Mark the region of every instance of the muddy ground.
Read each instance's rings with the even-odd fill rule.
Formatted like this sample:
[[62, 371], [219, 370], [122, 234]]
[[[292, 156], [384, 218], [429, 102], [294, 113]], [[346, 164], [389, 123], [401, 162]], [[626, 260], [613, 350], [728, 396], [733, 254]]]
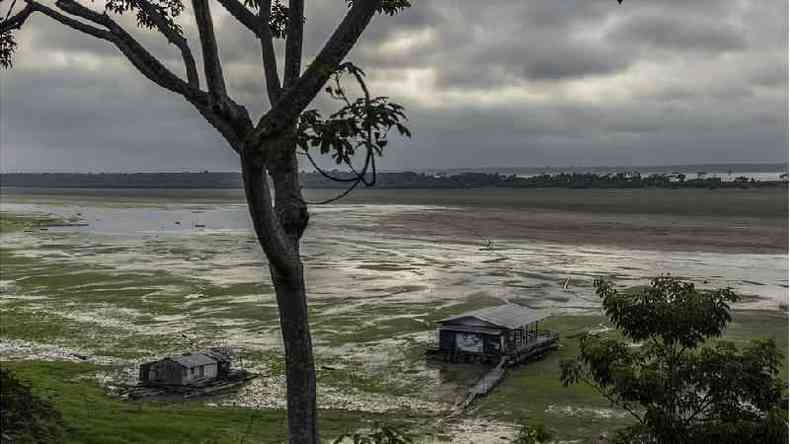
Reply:
[[[629, 192], [606, 199], [606, 193], [572, 194], [570, 190], [549, 190], [544, 196], [495, 191], [362, 193], [339, 205], [316, 208], [303, 244], [319, 373], [319, 403], [323, 409], [386, 414], [396, 418], [419, 418], [430, 433], [453, 440], [496, 439], [513, 434], [515, 422], [528, 416], [561, 431], [562, 439], [581, 439], [628, 421], [621, 412], [581, 386], [565, 390], [559, 383], [558, 360], [575, 354], [573, 335], [603, 323], [591, 286], [594, 277], [611, 277], [621, 286], [641, 285], [658, 273], [672, 273], [706, 287], [730, 286], [745, 297], [731, 332], [738, 341], [757, 335], [775, 336], [787, 350], [787, 259], [786, 242], [786, 193], [703, 194], [694, 190], [663, 191], [662, 196]], [[87, 361], [100, 366], [95, 379], [104, 386], [134, 379], [138, 362], [195, 347], [230, 345], [238, 349], [241, 365], [264, 375], [236, 395], [210, 402], [218, 408], [247, 407], [278, 410], [284, 407], [283, 367], [276, 307], [263, 258], [249, 230], [246, 209], [235, 192], [157, 191], [87, 191], [51, 192], [3, 195], [1, 200], [0, 355], [3, 360]], [[426, 363], [421, 353], [433, 340], [436, 319], [506, 300], [553, 311], [552, 326], [568, 338], [559, 352], [544, 361], [513, 371], [504, 384], [469, 415], [435, 429], [434, 424], [484, 369]], [[49, 219], [79, 222], [88, 226], [39, 228]], [[618, 202], [614, 211], [602, 211], [612, 201]], [[708, 197], [691, 206], [690, 198]]]

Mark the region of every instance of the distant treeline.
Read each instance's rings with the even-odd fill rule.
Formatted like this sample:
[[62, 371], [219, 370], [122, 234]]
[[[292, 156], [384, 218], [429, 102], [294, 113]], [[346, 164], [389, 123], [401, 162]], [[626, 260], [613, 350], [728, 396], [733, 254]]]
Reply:
[[592, 173], [602, 175], [630, 171], [639, 171], [643, 174], [673, 174], [682, 173], [693, 177], [699, 172], [704, 172], [721, 175], [730, 175], [735, 172], [770, 173], [778, 171], [788, 171], [788, 163], [722, 163], [720, 164], [695, 164], [628, 166], [551, 166], [529, 167], [515, 167], [507, 166], [485, 167], [466, 169], [462, 168], [456, 169], [436, 169], [423, 171], [432, 174], [440, 173], [450, 175], [470, 172], [495, 173], [507, 175], [515, 174], [521, 176], [526, 176], [546, 174], [573, 173], [581, 174]]
[[98, 173], [94, 174], [80, 173], [14, 173], [0, 174], [0, 187], [35, 187], [58, 188], [221, 188], [235, 189], [243, 187], [240, 173], [216, 172], [193, 173], [185, 172], [183, 173]]
[[[667, 188], [741, 188], [787, 186], [787, 175], [780, 180], [758, 181], [745, 177], [739, 177], [726, 182], [719, 177], [707, 177], [700, 175], [690, 178], [683, 174], [655, 174], [643, 176], [636, 172], [630, 173], [623, 172], [611, 174], [574, 173], [545, 174], [526, 177], [493, 173], [468, 172], [450, 175], [436, 175], [412, 172], [396, 172], [392, 173], [379, 173], [376, 178], [376, 188], [450, 189], [498, 187], [507, 188], [646, 188], [652, 187]], [[0, 174], [0, 187], [89, 188], [192, 188], [237, 189], [242, 187], [241, 174], [226, 172], [204, 172], [200, 173], [101, 173], [93, 174], [71, 173], [16, 173]], [[307, 172], [302, 175], [305, 188], [343, 188], [348, 184], [333, 181], [316, 172]], [[331, 172], [335, 177], [352, 178], [351, 172]]]

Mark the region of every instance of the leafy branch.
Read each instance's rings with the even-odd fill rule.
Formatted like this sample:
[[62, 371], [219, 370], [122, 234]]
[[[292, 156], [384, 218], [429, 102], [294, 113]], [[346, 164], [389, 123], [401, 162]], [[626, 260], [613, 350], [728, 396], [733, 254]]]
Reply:
[[[382, 96], [372, 97], [365, 81], [365, 72], [350, 62], [345, 62], [331, 75], [331, 83], [324, 90], [333, 99], [340, 102], [343, 106], [325, 119], [317, 109], [306, 110], [300, 117], [297, 127], [297, 145], [303, 154], [320, 174], [333, 181], [350, 183], [349, 187], [340, 195], [326, 201], [314, 203], [319, 204], [332, 202], [346, 195], [361, 183], [368, 187], [376, 184], [376, 156], [381, 156], [388, 143], [388, 134], [394, 127], [402, 137], [411, 137], [411, 133], [404, 123], [407, 119], [403, 107]], [[352, 177], [342, 177], [334, 175], [321, 168], [310, 153], [311, 149], [317, 149], [320, 154], [330, 154], [337, 165], [343, 164], [353, 173]], [[362, 92], [363, 96], [352, 100], [343, 85], [344, 75], [351, 75]], [[364, 164], [361, 168], [354, 167], [353, 157], [360, 152], [364, 152]]]

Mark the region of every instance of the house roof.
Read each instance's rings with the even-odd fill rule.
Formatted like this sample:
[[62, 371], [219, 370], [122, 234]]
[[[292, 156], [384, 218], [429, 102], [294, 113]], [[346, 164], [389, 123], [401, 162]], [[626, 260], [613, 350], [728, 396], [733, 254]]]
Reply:
[[474, 318], [503, 328], [514, 329], [547, 318], [549, 315], [545, 311], [535, 310], [516, 304], [505, 304], [464, 313], [444, 319], [438, 322], [445, 324], [454, 323], [464, 318]]
[[200, 352], [203, 354], [211, 358], [212, 358], [218, 362], [230, 362], [231, 358], [228, 354], [222, 351], [211, 349], [211, 350]]
[[195, 352], [187, 354], [178, 356], [168, 358], [187, 368], [192, 368], [206, 365], [217, 364], [217, 360], [202, 353]]
[[500, 335], [502, 332], [502, 330], [498, 328], [484, 327], [473, 326], [459, 325], [454, 325], [445, 325], [440, 328], [444, 331], [454, 332], [469, 333], [479, 333], [493, 335]]

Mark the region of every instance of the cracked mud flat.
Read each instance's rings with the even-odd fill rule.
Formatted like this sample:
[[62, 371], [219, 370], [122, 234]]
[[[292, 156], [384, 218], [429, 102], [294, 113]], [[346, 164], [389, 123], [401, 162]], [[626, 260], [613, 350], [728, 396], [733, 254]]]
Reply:
[[[640, 249], [597, 244], [573, 244], [525, 239], [482, 239], [479, 228], [462, 226], [478, 217], [478, 209], [457, 207], [354, 204], [315, 208], [303, 245], [319, 381], [319, 404], [324, 408], [358, 411], [439, 414], [455, 403], [472, 371], [459, 376], [423, 362], [422, 351], [433, 338], [434, 321], [455, 313], [508, 300], [562, 314], [595, 313], [599, 305], [592, 293], [592, 279], [608, 275], [623, 287], [643, 284], [660, 271], [695, 281], [700, 287], [729, 287], [749, 297], [738, 308], [774, 310], [787, 303], [787, 254], [738, 254]], [[0, 332], [1, 359], [80, 360], [75, 354], [116, 369], [103, 379], [133, 378], [138, 362], [194, 347], [231, 344], [240, 354], [244, 367], [262, 372], [262, 377], [219, 404], [282, 408], [284, 404], [283, 366], [276, 305], [262, 255], [248, 227], [246, 208], [235, 202], [136, 201], [133, 205], [113, 206], [83, 202], [77, 197], [62, 196], [42, 203], [28, 197], [23, 204], [4, 198], [0, 210], [14, 215], [49, 216], [84, 221], [88, 226], [2, 233], [3, 274], [0, 278], [0, 314], [6, 320]], [[446, 427], [453, 437], [472, 436], [480, 442], [495, 442], [514, 433], [511, 422], [465, 418]], [[604, 419], [621, 415], [610, 409], [553, 403], [543, 409], [546, 415]], [[422, 219], [445, 220], [450, 214], [458, 228], [439, 234]], [[468, 212], [468, 221], [458, 214]]]

